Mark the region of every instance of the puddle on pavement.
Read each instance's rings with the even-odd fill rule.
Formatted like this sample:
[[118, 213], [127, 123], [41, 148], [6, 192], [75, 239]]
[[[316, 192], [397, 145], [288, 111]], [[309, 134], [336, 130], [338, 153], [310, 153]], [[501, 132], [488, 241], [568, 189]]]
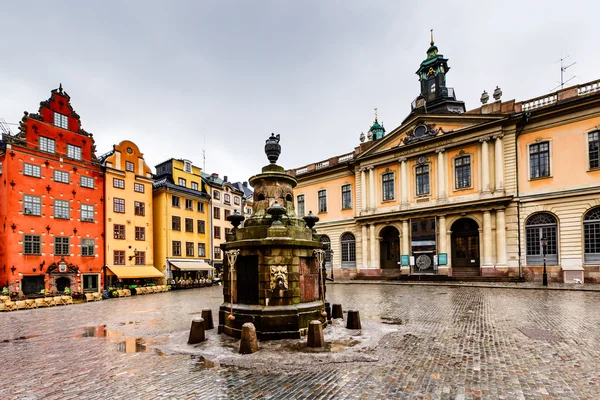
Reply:
[[106, 325], [99, 325], [101, 326], [84, 327], [82, 333], [75, 336], [76, 338], [93, 337], [115, 337], [122, 336], [124, 332], [119, 332], [106, 329]]
[[[114, 331], [107, 329], [105, 324], [100, 326], [84, 327], [82, 333], [76, 335], [75, 338], [86, 338], [90, 337], [109, 338], [113, 338], [112, 343], [116, 345], [116, 351], [123, 353], [135, 353], [146, 352], [152, 348], [148, 345], [163, 344], [167, 341], [167, 338], [160, 338], [149, 340], [139, 337], [125, 337], [124, 332]], [[158, 349], [154, 348], [155, 355], [165, 356], [167, 355]], [[134, 321], [129, 323], [134, 324]]]
[[12, 342], [25, 340], [35, 338], [42, 336], [41, 334], [34, 334], [32, 335], [27, 335], [14, 338], [10, 339], [6, 339], [2, 340], [3, 343], [7, 343]]
[[146, 344], [143, 338], [128, 338], [124, 340], [117, 343], [116, 346], [117, 351], [123, 353], [136, 353], [145, 352], [149, 349]]
[[402, 325], [403, 323], [402, 319], [400, 318], [382, 317], [381, 318], [381, 322], [385, 324], [392, 325]]
[[131, 321], [127, 322], [123, 322], [119, 323], [120, 326], [129, 325], [135, 325], [140, 324], [140, 321]]
[[220, 363], [216, 361], [212, 361], [202, 356], [198, 356], [200, 357], [197, 357], [197, 361], [195, 367], [198, 369], [205, 369], [216, 368], [220, 367]]

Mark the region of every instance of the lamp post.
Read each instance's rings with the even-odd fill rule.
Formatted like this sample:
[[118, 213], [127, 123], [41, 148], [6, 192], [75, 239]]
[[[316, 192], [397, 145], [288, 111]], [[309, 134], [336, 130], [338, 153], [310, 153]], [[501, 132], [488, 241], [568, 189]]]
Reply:
[[542, 247], [543, 255], [543, 286], [547, 286], [548, 284], [547, 276], [546, 263], [546, 254], [548, 242], [547, 236], [543, 235], [541, 239], [540, 239]]

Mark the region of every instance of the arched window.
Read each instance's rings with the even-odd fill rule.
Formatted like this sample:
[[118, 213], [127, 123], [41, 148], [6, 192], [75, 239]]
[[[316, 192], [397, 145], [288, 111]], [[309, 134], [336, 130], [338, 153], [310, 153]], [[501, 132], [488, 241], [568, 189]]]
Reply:
[[548, 213], [539, 213], [530, 217], [526, 223], [526, 261], [528, 265], [543, 265], [543, 251], [541, 242], [541, 238], [545, 236], [548, 240], [548, 244], [546, 250], [546, 263], [549, 265], [558, 265], [557, 223], [556, 218]]
[[321, 238], [321, 243], [326, 244], [325, 255], [325, 266], [327, 267], [331, 267], [331, 244], [330, 239], [328, 236], [324, 235]]
[[341, 237], [341, 259], [343, 267], [356, 267], [356, 250], [355, 238], [352, 233], [344, 233]]
[[584, 263], [589, 264], [596, 264], [600, 263], [600, 206], [589, 211], [585, 214], [583, 223], [584, 233]]

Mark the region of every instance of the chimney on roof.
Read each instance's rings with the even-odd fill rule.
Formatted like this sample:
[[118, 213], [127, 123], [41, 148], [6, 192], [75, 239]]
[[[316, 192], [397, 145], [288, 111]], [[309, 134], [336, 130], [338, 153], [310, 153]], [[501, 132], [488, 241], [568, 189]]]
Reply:
[[216, 173], [212, 173], [211, 176], [215, 178], [218, 178], [220, 176]]
[[223, 180], [225, 181], [223, 182], [228, 182], [228, 177], [226, 176], [224, 176]]
[[247, 187], [248, 186], [248, 182], [246, 181], [244, 181], [243, 184], [244, 187]]

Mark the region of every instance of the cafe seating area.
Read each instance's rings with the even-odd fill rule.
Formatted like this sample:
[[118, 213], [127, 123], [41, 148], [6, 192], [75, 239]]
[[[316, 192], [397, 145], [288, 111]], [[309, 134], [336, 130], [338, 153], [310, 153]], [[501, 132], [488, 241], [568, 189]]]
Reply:
[[66, 305], [73, 305], [73, 298], [69, 295], [62, 295], [60, 296], [47, 296], [28, 299], [21, 299], [14, 301], [8, 296], [0, 296], [0, 311], [12, 311], [28, 309], [33, 309], [43, 307], [48, 307]]

